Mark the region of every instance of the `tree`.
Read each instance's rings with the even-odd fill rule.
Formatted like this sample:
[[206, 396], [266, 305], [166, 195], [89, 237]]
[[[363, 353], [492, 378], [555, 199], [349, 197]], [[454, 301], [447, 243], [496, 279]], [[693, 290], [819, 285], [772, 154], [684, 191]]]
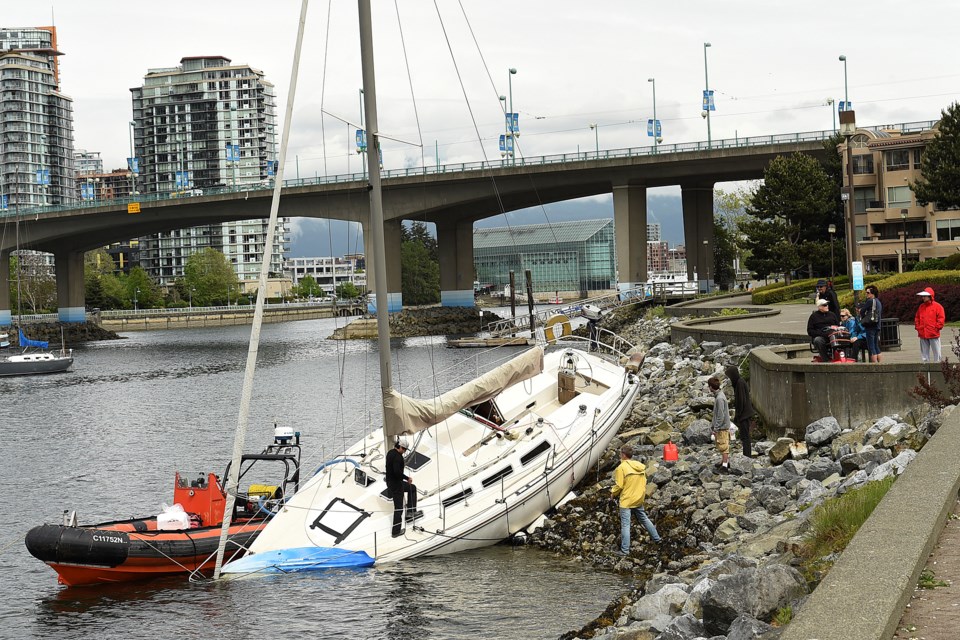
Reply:
[[11, 309], [15, 309], [19, 313], [40, 313], [57, 308], [56, 289], [56, 283], [49, 266], [46, 262], [44, 254], [30, 251], [20, 251], [15, 254], [11, 253], [10, 258], [10, 274], [13, 276], [10, 289], [10, 295]]
[[916, 196], [917, 203], [924, 206], [930, 203], [935, 203], [938, 210], [946, 209], [950, 207], [960, 207], [960, 104], [954, 103], [941, 113], [943, 114], [938, 126], [939, 134], [927, 144], [921, 158], [921, 178], [909, 186]]
[[211, 248], [207, 248], [190, 256], [184, 266], [184, 277], [182, 283], [181, 298], [186, 299], [192, 290], [193, 302], [194, 306], [209, 306], [215, 304], [227, 304], [230, 298], [230, 292], [237, 289], [239, 282], [233, 266], [223, 253]]
[[714, 239], [714, 265], [713, 272], [717, 282], [735, 287], [736, 275], [733, 264], [739, 257], [742, 263], [748, 253], [743, 242], [744, 238], [743, 225], [752, 219], [747, 210], [752, 200], [752, 192], [749, 188], [741, 187], [733, 191], [715, 190], [714, 197]]
[[[799, 153], [789, 157], [779, 156], [772, 161], [764, 172], [764, 183], [757, 188], [747, 211], [754, 219], [745, 223], [742, 228], [748, 238], [745, 242], [751, 253], [746, 265], [761, 277], [782, 271], [789, 279], [791, 273], [809, 265], [811, 277], [816, 270], [825, 273], [829, 270], [829, 239], [827, 229], [830, 223], [843, 225], [836, 207], [837, 185], [814, 158]], [[822, 256], [827, 256], [825, 265]]]
[[123, 308], [124, 304], [121, 297], [114, 295], [121, 291], [122, 287], [116, 274], [116, 265], [113, 259], [105, 249], [100, 248], [86, 253], [84, 259], [85, 302], [88, 308], [111, 309]]
[[163, 296], [159, 289], [143, 268], [138, 265], [132, 268], [129, 274], [122, 277], [125, 292], [131, 308], [135, 306], [142, 309], [162, 306]]
[[305, 275], [292, 290], [295, 295], [301, 298], [322, 297], [324, 294], [323, 290], [313, 277], [309, 275]]
[[416, 305], [440, 302], [439, 265], [437, 241], [430, 234], [424, 222], [414, 222], [409, 229], [401, 226], [401, 279], [404, 304]]
[[340, 299], [353, 299], [358, 298], [361, 294], [360, 290], [351, 282], [344, 282], [336, 286], [336, 296]]

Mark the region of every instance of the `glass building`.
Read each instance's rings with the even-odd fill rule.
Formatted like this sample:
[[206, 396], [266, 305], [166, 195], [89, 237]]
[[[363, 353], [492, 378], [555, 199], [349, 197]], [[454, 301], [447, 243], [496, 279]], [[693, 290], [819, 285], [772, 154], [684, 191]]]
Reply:
[[509, 284], [509, 271], [514, 271], [517, 291], [524, 290], [524, 271], [530, 269], [534, 292], [583, 297], [616, 288], [616, 262], [613, 219], [596, 219], [579, 221], [509, 227], [474, 229], [474, 263], [477, 281], [483, 285], [490, 285], [499, 290]]

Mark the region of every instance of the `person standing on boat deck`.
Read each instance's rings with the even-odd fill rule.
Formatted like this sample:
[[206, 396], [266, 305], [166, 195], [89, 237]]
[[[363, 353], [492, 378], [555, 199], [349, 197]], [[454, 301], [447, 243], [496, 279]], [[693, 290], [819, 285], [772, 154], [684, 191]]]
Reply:
[[409, 442], [407, 436], [398, 436], [395, 447], [387, 453], [386, 462], [385, 480], [394, 505], [392, 536], [397, 537], [403, 534], [405, 530], [402, 526], [404, 505], [404, 496], [407, 500], [406, 513], [406, 520], [412, 524], [416, 516], [417, 493], [416, 488], [410, 477], [404, 474], [405, 463], [403, 455], [409, 447]]
[[637, 519], [645, 528], [655, 544], [659, 544], [662, 540], [655, 526], [647, 515], [643, 507], [646, 493], [646, 466], [641, 462], [633, 460], [633, 448], [629, 445], [623, 445], [620, 450], [621, 464], [616, 468], [614, 477], [615, 483], [611, 490], [615, 499], [619, 494], [619, 507], [621, 526], [621, 543], [620, 548], [616, 553], [621, 556], [629, 555], [630, 548], [630, 527], [632, 515], [636, 515]]

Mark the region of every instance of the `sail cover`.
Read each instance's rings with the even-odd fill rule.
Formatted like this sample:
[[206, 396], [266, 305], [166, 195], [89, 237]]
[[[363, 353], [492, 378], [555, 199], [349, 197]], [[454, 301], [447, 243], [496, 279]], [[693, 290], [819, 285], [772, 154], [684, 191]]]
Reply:
[[32, 340], [26, 337], [22, 329], [19, 329], [19, 342], [21, 347], [25, 347], [48, 348], [48, 341], [42, 341]]
[[543, 371], [543, 350], [538, 347], [527, 351], [470, 382], [432, 399], [417, 399], [406, 396], [391, 388], [384, 396], [385, 434], [389, 436], [412, 434], [439, 423], [462, 409], [489, 400], [511, 385], [533, 377]]

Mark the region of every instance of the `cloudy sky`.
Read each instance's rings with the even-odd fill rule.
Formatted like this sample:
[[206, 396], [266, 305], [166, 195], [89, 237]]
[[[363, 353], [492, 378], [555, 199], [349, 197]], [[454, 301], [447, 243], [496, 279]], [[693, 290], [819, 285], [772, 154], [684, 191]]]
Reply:
[[[639, 1], [548, 1], [435, 0], [440, 12], [427, 0], [374, 0], [380, 128], [386, 134], [422, 146], [426, 163], [433, 164], [437, 147], [442, 163], [498, 158], [497, 138], [503, 127], [498, 96], [508, 93], [508, 68], [513, 67], [513, 105], [520, 114], [522, 154], [530, 156], [593, 149], [596, 140], [588, 124], [597, 122], [601, 149], [648, 145], [645, 122], [652, 114], [651, 76], [656, 78], [658, 116], [663, 124], [664, 144], [706, 139], [706, 126], [700, 114], [706, 40], [710, 85], [716, 92], [717, 110], [711, 117], [714, 139], [832, 128], [832, 114], [825, 98], [844, 99], [844, 67], [837, 56], [848, 57], [849, 95], [862, 125], [934, 119], [960, 92], [954, 28], [960, 19], [960, 5], [952, 0], [922, 0], [911, 5], [883, 0], [841, 2], [744, 0], [650, 3]], [[176, 66], [183, 56], [222, 55], [264, 70], [285, 105], [300, 2], [293, 0], [168, 0], [162, 4], [110, 0], [57, 0], [33, 3], [4, 3], [3, 26], [38, 26], [56, 22], [62, 52], [62, 90], [74, 98], [76, 146], [101, 151], [107, 166], [121, 166], [128, 153], [127, 121], [131, 118], [130, 87], [139, 86], [148, 68]], [[311, 1], [290, 153], [299, 157], [301, 174], [325, 173], [337, 173], [356, 168], [356, 154], [347, 152], [346, 125], [321, 110], [356, 123], [359, 119], [360, 72], [356, 1]], [[388, 143], [383, 163], [389, 168], [421, 163], [421, 147]], [[407, 57], [399, 41], [402, 28]]]
[[[507, 2], [496, 0], [374, 0], [374, 31], [381, 133], [405, 142], [384, 142], [384, 168], [444, 163], [499, 159], [498, 138], [503, 126], [499, 96], [509, 94], [508, 69], [513, 66], [512, 99], [521, 121], [520, 153], [532, 156], [647, 145], [646, 119], [653, 116], [651, 76], [656, 78], [657, 108], [665, 144], [705, 140], [708, 132], [700, 111], [704, 79], [704, 41], [712, 44], [707, 50], [710, 87], [715, 90], [716, 111], [711, 116], [713, 139], [830, 129], [834, 116], [825, 99], [844, 99], [844, 66], [837, 56], [847, 55], [848, 90], [861, 126], [935, 119], [960, 93], [954, 29], [960, 20], [960, 4], [952, 0], [920, 0], [912, 4], [885, 0], [805, 1], [737, 0], [652, 3], [639, 0], [526, 0]], [[296, 0], [168, 0], [160, 4], [119, 0], [54, 0], [43, 3], [4, 3], [3, 27], [57, 25], [61, 52], [62, 90], [74, 99], [76, 147], [101, 152], [106, 168], [123, 166], [128, 152], [129, 88], [139, 86], [148, 68], [177, 66], [183, 56], [221, 55], [263, 70], [276, 86], [281, 117], [286, 101], [300, 2]], [[344, 173], [360, 168], [345, 121], [359, 122], [360, 68], [356, 2], [313, 0], [310, 5], [286, 177]]]

